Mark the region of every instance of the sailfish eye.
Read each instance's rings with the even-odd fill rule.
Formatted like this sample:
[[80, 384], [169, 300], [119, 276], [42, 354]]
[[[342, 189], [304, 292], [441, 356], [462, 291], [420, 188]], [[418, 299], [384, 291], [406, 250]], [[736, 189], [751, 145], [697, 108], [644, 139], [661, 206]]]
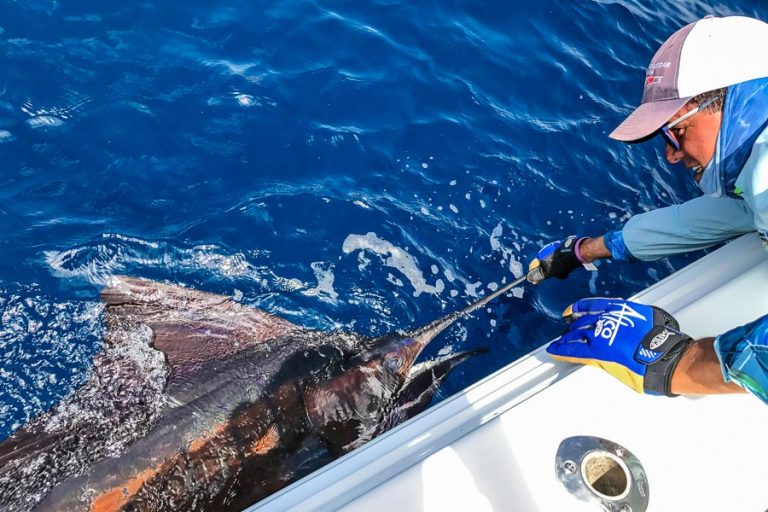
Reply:
[[393, 370], [399, 370], [402, 366], [402, 359], [398, 356], [390, 356], [392, 357], [388, 357], [385, 363], [388, 369]]

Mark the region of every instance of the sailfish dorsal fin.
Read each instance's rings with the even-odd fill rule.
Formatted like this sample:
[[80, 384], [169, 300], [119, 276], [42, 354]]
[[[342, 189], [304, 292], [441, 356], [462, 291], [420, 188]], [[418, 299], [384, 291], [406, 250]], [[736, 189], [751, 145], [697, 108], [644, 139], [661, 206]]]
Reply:
[[276, 338], [301, 329], [295, 324], [257, 308], [245, 306], [224, 295], [202, 292], [176, 285], [169, 285], [143, 279], [121, 276], [117, 276], [101, 293], [101, 299], [106, 304], [105, 321], [110, 330], [128, 329], [144, 324], [153, 331], [153, 346], [164, 353], [171, 369], [170, 378], [193, 370], [212, 360], [221, 359]]

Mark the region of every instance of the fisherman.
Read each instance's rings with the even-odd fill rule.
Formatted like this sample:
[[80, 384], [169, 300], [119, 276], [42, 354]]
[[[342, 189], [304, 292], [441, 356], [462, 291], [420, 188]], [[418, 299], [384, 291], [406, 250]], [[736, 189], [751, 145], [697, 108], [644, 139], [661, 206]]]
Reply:
[[[757, 231], [768, 251], [768, 60], [758, 49], [768, 48], [768, 24], [756, 19], [738, 16], [720, 18], [708, 16], [675, 32], [662, 44], [647, 67], [641, 104], [609, 136], [627, 143], [646, 141], [658, 134], [664, 140], [666, 160], [671, 164], [681, 163], [690, 170], [704, 195], [678, 205], [661, 208], [631, 217], [622, 228], [597, 237], [570, 236], [542, 247], [531, 265], [541, 279], [552, 277], [564, 278], [586, 263], [605, 258], [623, 261], [649, 261], [679, 253], [706, 248], [748, 232]], [[678, 331], [675, 320], [661, 310], [619, 299], [584, 299], [570, 306], [563, 315], [571, 323], [569, 332], [554, 341], [547, 350], [555, 359], [594, 365], [602, 368], [640, 392], [663, 395], [728, 393], [749, 390], [768, 404], [768, 315], [713, 338], [694, 341]]]

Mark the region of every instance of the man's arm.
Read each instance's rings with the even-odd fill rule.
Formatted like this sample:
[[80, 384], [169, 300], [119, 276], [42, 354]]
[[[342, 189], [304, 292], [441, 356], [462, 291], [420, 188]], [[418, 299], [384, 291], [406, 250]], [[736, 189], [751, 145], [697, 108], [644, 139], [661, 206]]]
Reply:
[[587, 262], [592, 262], [601, 259], [611, 258], [611, 253], [605, 244], [604, 235], [596, 238], [589, 238], [583, 239], [579, 246], [580, 254], [583, 260]]
[[617, 245], [623, 245], [623, 249], [615, 252], [625, 252], [635, 259], [643, 261], [650, 261], [676, 254], [707, 248], [716, 244], [755, 230], [753, 215], [742, 200], [725, 197], [713, 197], [704, 195], [681, 204], [656, 209], [630, 218], [623, 227]]
[[725, 197], [702, 196], [678, 205], [661, 208], [633, 216], [622, 228], [594, 238], [574, 236], [548, 244], [538, 252], [528, 269], [540, 268], [541, 280], [551, 277], [565, 278], [585, 263], [590, 263], [600, 259], [611, 258], [618, 261], [655, 260], [666, 256], [705, 248], [755, 230], [753, 215], [743, 201]]
[[697, 395], [746, 392], [743, 388], [732, 382], [725, 382], [717, 355], [714, 349], [714, 338], [706, 338], [693, 342], [683, 354], [672, 376], [671, 389], [674, 394]]
[[701, 196], [681, 204], [660, 208], [636, 215], [629, 219], [620, 231], [611, 232], [601, 237], [584, 240], [580, 246], [582, 256], [586, 261], [588, 255], [594, 259], [607, 258], [632, 261], [634, 260], [649, 261], [676, 254], [707, 248], [745, 233], [755, 231], [753, 215], [743, 201], [727, 197]]

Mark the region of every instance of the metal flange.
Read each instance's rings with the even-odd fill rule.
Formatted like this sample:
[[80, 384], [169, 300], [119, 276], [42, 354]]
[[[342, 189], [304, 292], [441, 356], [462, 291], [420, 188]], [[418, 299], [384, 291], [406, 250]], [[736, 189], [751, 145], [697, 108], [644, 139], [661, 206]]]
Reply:
[[649, 500], [649, 487], [646, 473], [636, 456], [619, 444], [605, 439], [591, 436], [574, 436], [563, 440], [558, 449], [556, 457], [556, 475], [568, 491], [582, 501], [595, 503], [607, 512], [644, 512], [647, 508]]

